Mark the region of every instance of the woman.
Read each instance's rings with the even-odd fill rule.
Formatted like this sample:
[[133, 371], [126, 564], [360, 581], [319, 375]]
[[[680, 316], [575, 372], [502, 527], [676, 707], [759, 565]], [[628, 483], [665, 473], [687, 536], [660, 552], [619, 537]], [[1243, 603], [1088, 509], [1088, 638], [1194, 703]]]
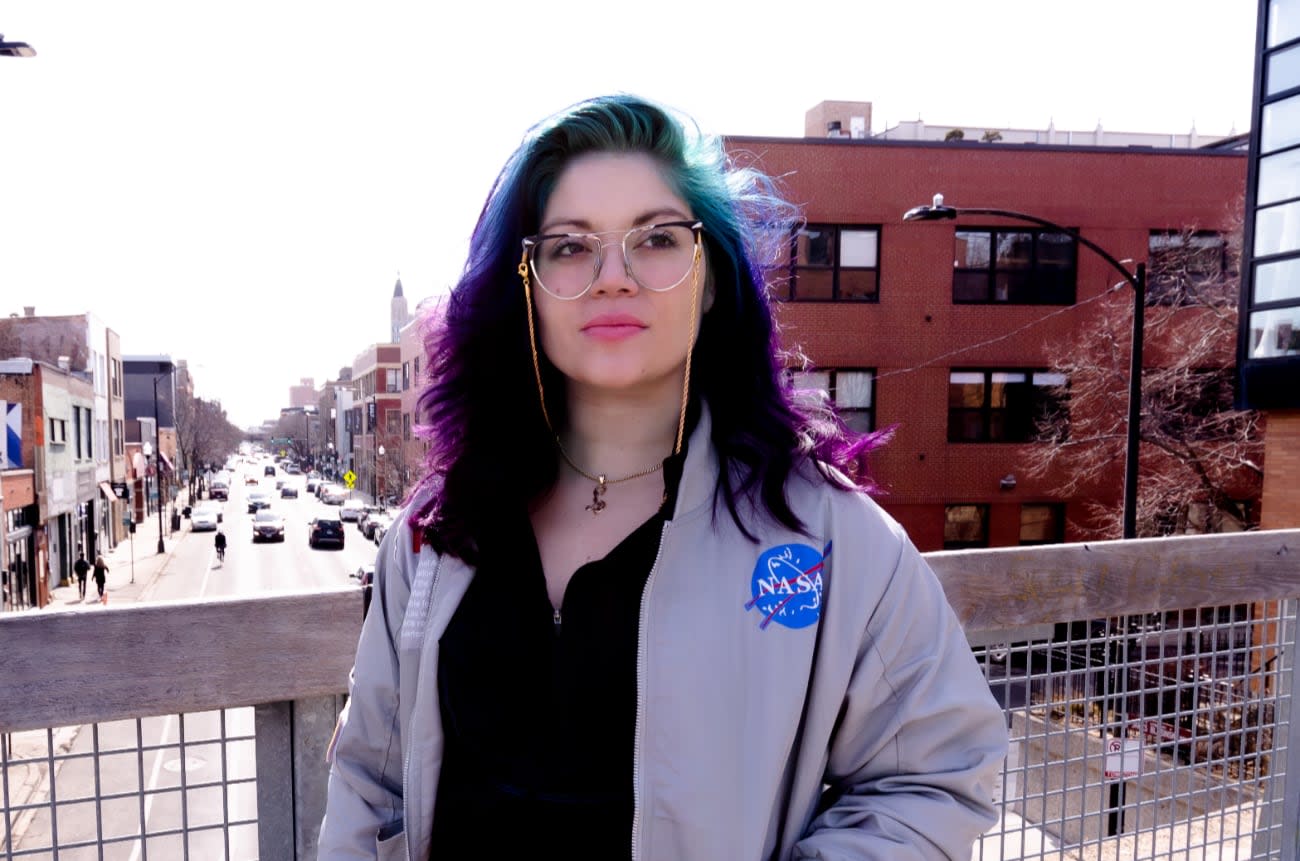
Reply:
[[101, 600], [105, 597], [106, 579], [108, 567], [102, 555], [97, 555], [93, 568], [93, 578], [97, 587], [98, 595]]
[[429, 478], [379, 552], [374, 606], [361, 635], [348, 705], [336, 734], [321, 858], [565, 857], [675, 859], [967, 857], [974, 838], [995, 819], [990, 787], [1006, 748], [1005, 724], [937, 582], [899, 528], [843, 475], [870, 442], [847, 439], [836, 421], [795, 408], [783, 383], [760, 257], [761, 237], [787, 238], [791, 223], [759, 174], [730, 166], [717, 141], [698, 136], [667, 112], [637, 98], [618, 96], [581, 103], [535, 129], [507, 165], [482, 211], [467, 265], [440, 326], [427, 338], [432, 380], [420, 402], [430, 420]]

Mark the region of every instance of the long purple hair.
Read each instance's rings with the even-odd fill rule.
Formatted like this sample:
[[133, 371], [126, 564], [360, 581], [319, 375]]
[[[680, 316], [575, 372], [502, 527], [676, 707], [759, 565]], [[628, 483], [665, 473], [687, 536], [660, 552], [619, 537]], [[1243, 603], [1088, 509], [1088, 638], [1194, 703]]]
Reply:
[[[708, 405], [721, 472], [715, 493], [743, 532], [754, 540], [754, 525], [741, 517], [741, 499], [793, 530], [803, 529], [785, 496], [789, 473], [804, 463], [817, 464], [839, 488], [856, 486], [838, 470], [857, 477], [862, 454], [880, 442], [877, 435], [855, 436], [826, 408], [796, 406], [791, 397], [765, 283], [768, 276], [783, 276], [797, 212], [776, 193], [773, 183], [758, 171], [733, 164], [716, 138], [708, 137], [659, 106], [634, 96], [616, 95], [581, 102], [535, 127], [503, 168], [479, 216], [464, 272], [439, 315], [426, 319], [427, 385], [419, 398], [420, 435], [429, 441], [425, 477], [416, 490], [412, 524], [434, 548], [475, 563], [478, 547], [498, 529], [503, 506], [526, 506], [554, 486], [558, 468], [556, 443], [543, 418], [533, 375], [524, 292], [517, 271], [524, 237], [536, 233], [548, 197], [570, 160], [589, 152], [643, 153], [657, 160], [666, 180], [702, 223], [714, 293], [714, 303], [703, 319], [692, 368], [692, 396]], [[557, 430], [567, 423], [564, 378], [543, 355], [539, 357], [549, 413]]]

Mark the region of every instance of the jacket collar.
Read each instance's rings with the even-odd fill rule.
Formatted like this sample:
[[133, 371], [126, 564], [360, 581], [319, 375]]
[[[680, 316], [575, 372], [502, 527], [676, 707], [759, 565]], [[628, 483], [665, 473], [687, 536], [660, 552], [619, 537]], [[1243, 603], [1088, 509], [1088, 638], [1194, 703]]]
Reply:
[[673, 517], [675, 519], [711, 501], [717, 485], [719, 468], [717, 454], [712, 444], [710, 411], [706, 403], [701, 403], [699, 417], [690, 436], [683, 474], [679, 485]]

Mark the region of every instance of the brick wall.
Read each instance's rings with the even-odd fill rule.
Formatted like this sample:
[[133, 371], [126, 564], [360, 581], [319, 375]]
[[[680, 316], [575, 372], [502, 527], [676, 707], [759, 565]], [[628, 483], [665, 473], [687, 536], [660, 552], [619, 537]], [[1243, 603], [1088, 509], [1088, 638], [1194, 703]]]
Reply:
[[[871, 459], [872, 473], [887, 491], [878, 500], [904, 524], [923, 551], [942, 547], [944, 504], [976, 503], [990, 506], [990, 545], [1017, 544], [1021, 504], [1059, 501], [1067, 505], [1067, 541], [1088, 537], [1084, 498], [1056, 499], [1056, 476], [1034, 479], [1025, 472], [1025, 444], [949, 444], [947, 440], [948, 378], [952, 368], [1039, 368], [1048, 366], [1059, 349], [1109, 301], [1126, 315], [1133, 302], [1127, 291], [1087, 305], [1120, 279], [1111, 267], [1085, 247], [1078, 248], [1076, 306], [976, 305], [952, 303], [952, 275], [956, 227], [990, 227], [1015, 223], [992, 218], [968, 217], [956, 222], [902, 222], [902, 213], [942, 192], [951, 206], [1003, 208], [1033, 214], [1076, 229], [1120, 260], [1146, 261], [1150, 231], [1184, 228], [1228, 230], [1244, 190], [1246, 161], [1240, 153], [918, 143], [813, 139], [795, 140], [732, 138], [726, 142], [734, 156], [780, 178], [787, 198], [800, 204], [807, 221], [880, 227], [878, 303], [786, 302], [777, 311], [785, 346], [799, 346], [817, 366], [876, 369], [876, 427], [898, 425], [894, 441]], [[1123, 459], [1090, 482], [1089, 497], [1117, 507], [1121, 504]], [[1148, 367], [1163, 354], [1149, 335], [1146, 353]], [[1014, 473], [1017, 487], [1003, 491], [1000, 478]], [[1225, 344], [1225, 361], [1231, 362], [1235, 344]]]
[[1267, 529], [1293, 528], [1300, 527], [1300, 409], [1268, 412], [1265, 436], [1265, 470], [1260, 527]]

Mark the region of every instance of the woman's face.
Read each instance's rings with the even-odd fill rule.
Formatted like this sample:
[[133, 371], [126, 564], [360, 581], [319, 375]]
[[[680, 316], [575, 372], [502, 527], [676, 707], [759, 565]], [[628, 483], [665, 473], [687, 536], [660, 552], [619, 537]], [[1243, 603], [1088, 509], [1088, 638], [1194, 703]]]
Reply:
[[[704, 259], [695, 261], [679, 285], [662, 293], [642, 288], [625, 270], [621, 240], [624, 232], [635, 227], [695, 219], [688, 205], [666, 185], [654, 160], [646, 154], [596, 153], [577, 157], [564, 168], [543, 211], [539, 233], [600, 233], [604, 245], [599, 273], [588, 292], [575, 300], [560, 300], [533, 286], [540, 327], [541, 348], [549, 359], [568, 379], [571, 391], [642, 393], [670, 390], [680, 392], [688, 342], [696, 336], [701, 315], [708, 305]], [[698, 281], [697, 309], [692, 309], [692, 285]]]

